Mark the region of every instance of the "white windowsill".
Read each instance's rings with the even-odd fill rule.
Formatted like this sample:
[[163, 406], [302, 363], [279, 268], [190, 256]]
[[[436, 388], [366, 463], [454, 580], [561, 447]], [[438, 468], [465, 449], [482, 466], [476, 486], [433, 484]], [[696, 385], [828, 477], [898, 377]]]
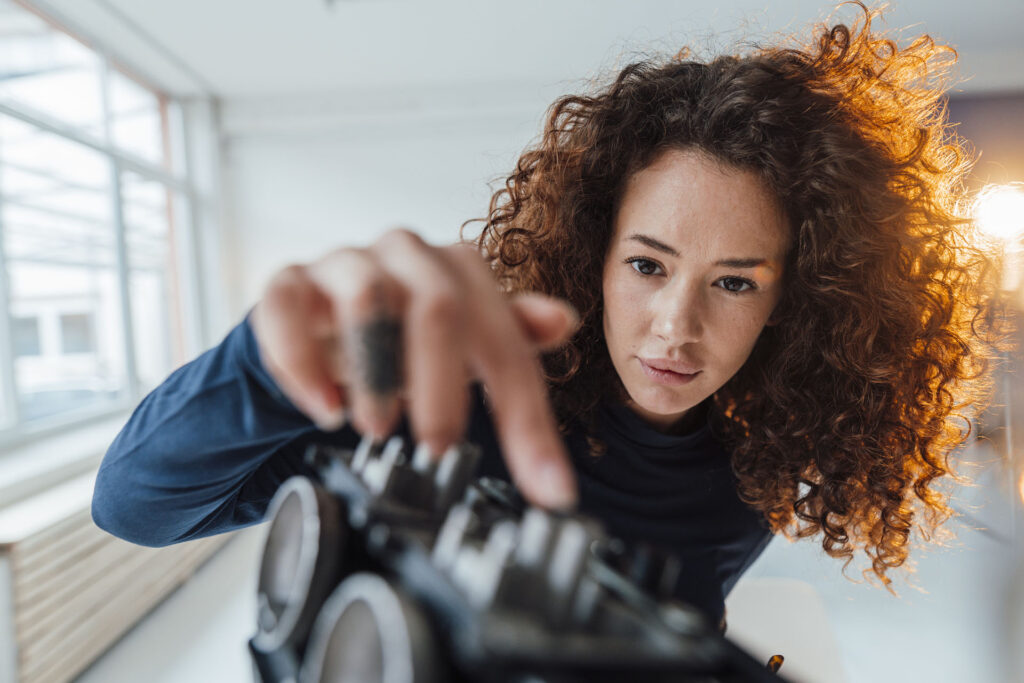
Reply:
[[41, 437], [25, 444], [5, 450], [0, 457], [0, 509], [63, 483], [75, 477], [96, 469], [108, 447], [127, 420], [130, 410], [53, 436]]

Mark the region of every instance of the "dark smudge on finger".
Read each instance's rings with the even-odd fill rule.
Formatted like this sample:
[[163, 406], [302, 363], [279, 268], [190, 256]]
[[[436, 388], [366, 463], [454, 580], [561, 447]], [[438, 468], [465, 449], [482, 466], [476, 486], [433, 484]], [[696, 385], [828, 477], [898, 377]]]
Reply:
[[383, 398], [392, 396], [401, 388], [403, 380], [402, 371], [402, 329], [400, 321], [395, 317], [381, 316], [370, 321], [356, 330], [360, 358], [356, 370], [365, 389], [375, 396]]

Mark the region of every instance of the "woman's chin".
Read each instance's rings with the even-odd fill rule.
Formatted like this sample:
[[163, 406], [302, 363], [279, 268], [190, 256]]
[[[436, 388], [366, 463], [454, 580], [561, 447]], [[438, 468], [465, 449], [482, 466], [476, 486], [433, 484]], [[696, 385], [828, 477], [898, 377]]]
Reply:
[[665, 396], [666, 392], [661, 388], [647, 388], [636, 392], [630, 392], [631, 400], [631, 407], [639, 414], [651, 420], [662, 422], [671, 423], [683, 416], [695, 404], [676, 395]]

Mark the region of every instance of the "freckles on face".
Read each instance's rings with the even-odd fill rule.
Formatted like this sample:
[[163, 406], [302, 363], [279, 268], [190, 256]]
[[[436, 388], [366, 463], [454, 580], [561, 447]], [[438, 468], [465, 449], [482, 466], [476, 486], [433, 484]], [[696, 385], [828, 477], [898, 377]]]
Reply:
[[669, 150], [626, 181], [603, 271], [604, 332], [611, 359], [626, 391], [629, 407], [659, 428], [670, 429], [686, 412], [723, 386], [746, 361], [781, 296], [782, 269], [789, 238], [786, 223], [776, 199], [754, 173], [725, 166], [694, 150]]

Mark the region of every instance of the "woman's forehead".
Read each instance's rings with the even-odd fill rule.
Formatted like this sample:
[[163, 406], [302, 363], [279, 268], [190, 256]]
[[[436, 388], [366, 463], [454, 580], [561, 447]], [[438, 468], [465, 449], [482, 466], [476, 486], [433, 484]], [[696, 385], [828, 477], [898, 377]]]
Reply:
[[[636, 240], [636, 235], [645, 235], [677, 249], [712, 251], [756, 250], [768, 258], [780, 258], [785, 253], [789, 238], [787, 224], [778, 200], [756, 173], [723, 164], [700, 151], [688, 150], [667, 150], [627, 180], [615, 216], [615, 241]], [[731, 252], [728, 258], [739, 258]]]

